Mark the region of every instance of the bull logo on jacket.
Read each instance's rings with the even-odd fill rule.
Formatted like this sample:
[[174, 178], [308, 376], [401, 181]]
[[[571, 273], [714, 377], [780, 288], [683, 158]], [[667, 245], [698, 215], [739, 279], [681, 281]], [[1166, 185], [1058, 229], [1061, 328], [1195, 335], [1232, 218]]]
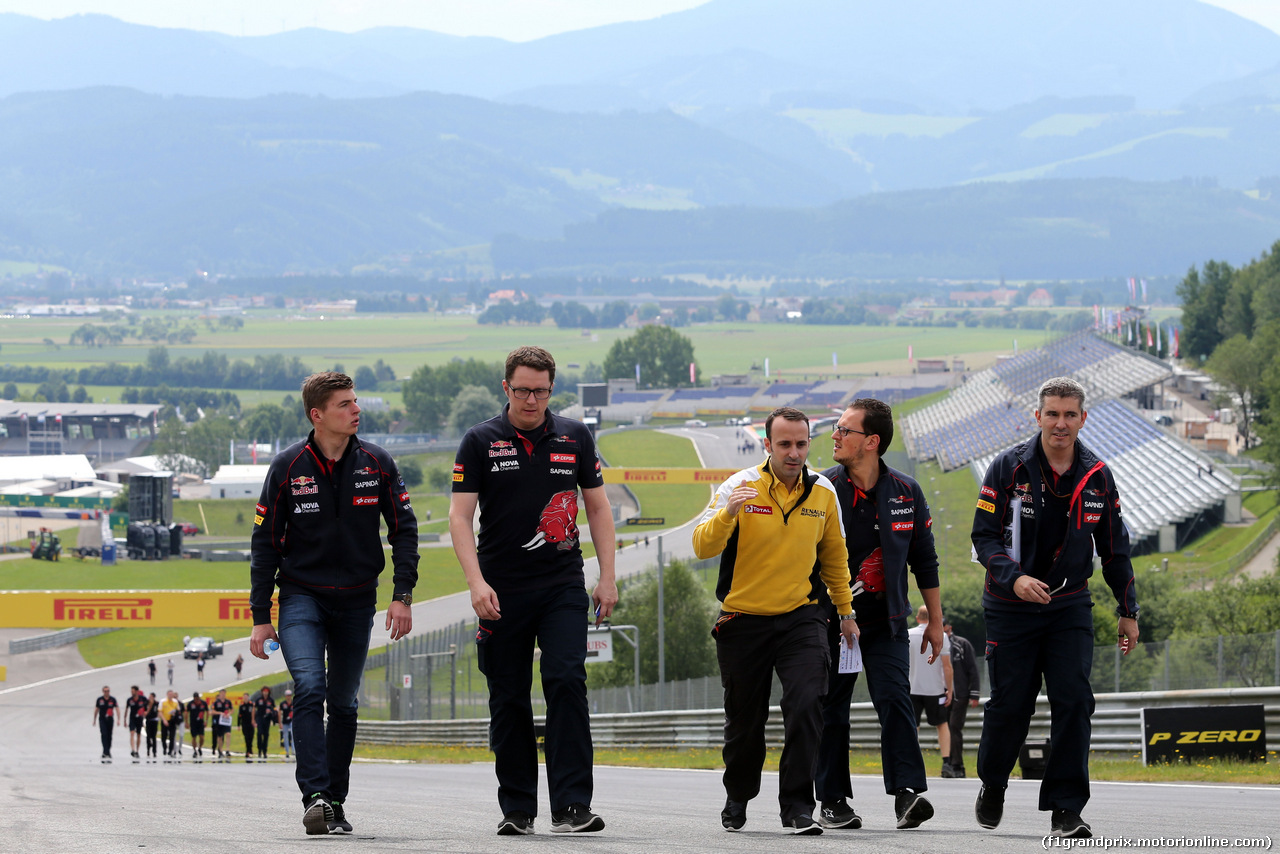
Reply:
[[532, 539], [521, 547], [527, 550], [533, 550], [547, 543], [553, 543], [558, 550], [565, 551], [572, 549], [578, 542], [579, 529], [576, 524], [577, 506], [577, 490], [557, 492], [549, 501], [540, 514], [538, 527]]

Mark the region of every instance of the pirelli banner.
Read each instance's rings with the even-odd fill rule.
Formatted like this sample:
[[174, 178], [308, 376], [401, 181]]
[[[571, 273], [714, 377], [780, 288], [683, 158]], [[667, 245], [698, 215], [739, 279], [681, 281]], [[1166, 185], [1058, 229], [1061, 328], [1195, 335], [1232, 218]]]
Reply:
[[[195, 590], [189, 591], [148, 591], [111, 590], [107, 591], [0, 591], [0, 627], [49, 628], [57, 629], [77, 627], [130, 628], [175, 628], [236, 627], [248, 630], [253, 628], [248, 593], [244, 591]], [[276, 620], [276, 604], [273, 599], [272, 620]]]
[[1243, 761], [1264, 762], [1266, 749], [1265, 711], [1263, 705], [1212, 705], [1214, 706], [1143, 708], [1142, 713], [1144, 765], [1191, 761], [1203, 757], [1227, 757]]
[[603, 468], [602, 473], [606, 484], [625, 484], [629, 485], [642, 484], [700, 484], [717, 487], [738, 471], [738, 469], [668, 468]]

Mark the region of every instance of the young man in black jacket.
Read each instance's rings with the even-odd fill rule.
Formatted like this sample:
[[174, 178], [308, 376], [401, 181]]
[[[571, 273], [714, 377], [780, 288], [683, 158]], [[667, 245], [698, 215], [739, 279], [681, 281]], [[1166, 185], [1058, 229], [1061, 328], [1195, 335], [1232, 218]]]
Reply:
[[[928, 646], [930, 664], [942, 653], [942, 618], [937, 555], [931, 530], [932, 520], [923, 490], [912, 477], [886, 466], [881, 458], [894, 437], [891, 406], [871, 397], [851, 402], [833, 429], [835, 466], [822, 472], [834, 485], [841, 508], [863, 664], [870, 696], [881, 725], [882, 772], [886, 793], [894, 796], [897, 829], [913, 829], [934, 815], [933, 806], [921, 794], [928, 789], [910, 692], [908, 627], [908, 565], [931, 618], [922, 640], [921, 653]], [[852, 796], [849, 760], [850, 732], [850, 703], [858, 673], [838, 673], [838, 635], [833, 624], [827, 635], [832, 650], [828, 692], [823, 701], [823, 731], [814, 788], [821, 805], [818, 822], [825, 828], [859, 829], [863, 820], [847, 802]]]
[[[357, 439], [360, 410], [351, 378], [341, 373], [325, 372], [309, 376], [302, 386], [302, 403], [313, 428], [307, 439], [284, 450], [272, 460], [256, 512], [252, 537], [250, 602], [254, 625], [250, 642], [251, 654], [265, 660], [264, 642], [277, 639], [295, 685], [294, 720], [297, 760], [295, 775], [304, 800], [304, 827], [309, 835], [352, 831], [345, 813], [357, 719], [356, 695], [365, 663], [376, 606], [378, 578], [385, 565], [379, 525], [385, 521], [392, 553], [394, 592], [384, 625], [395, 641], [412, 629], [411, 594], [417, 580], [418, 530], [407, 490], [388, 451]], [[279, 586], [279, 635], [272, 624], [272, 592]]]
[[986, 705], [977, 763], [982, 785], [974, 810], [982, 828], [995, 828], [1002, 818], [1006, 783], [1024, 742], [1043, 678], [1051, 713], [1050, 754], [1040, 789], [1039, 809], [1050, 812], [1052, 837], [1090, 837], [1092, 829], [1080, 816], [1089, 798], [1088, 759], [1094, 698], [1089, 680], [1095, 639], [1089, 586], [1095, 549], [1117, 604], [1119, 646], [1126, 655], [1138, 642], [1138, 613], [1128, 535], [1121, 517], [1121, 502], [1111, 470], [1077, 438], [1087, 418], [1084, 387], [1068, 377], [1047, 380], [1039, 391], [1037, 436], [997, 455], [984, 477], [975, 511], [972, 539], [979, 561], [987, 570], [983, 599], [990, 698]]

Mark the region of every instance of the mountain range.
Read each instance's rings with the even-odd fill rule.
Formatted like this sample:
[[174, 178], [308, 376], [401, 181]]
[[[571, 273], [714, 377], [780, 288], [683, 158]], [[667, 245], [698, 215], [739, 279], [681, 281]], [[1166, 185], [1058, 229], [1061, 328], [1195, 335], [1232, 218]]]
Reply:
[[[503, 271], [640, 269], [644, 258], [663, 270], [705, 262], [733, 266], [726, 242], [741, 221], [789, 235], [828, 220], [864, 227], [856, 211], [894, 210], [904, 228], [912, 216], [964, 227], [964, 204], [976, 204], [995, 231], [1028, 241], [1013, 263], [979, 239], [921, 255], [920, 232], [948, 241], [947, 233], [916, 229], [869, 249], [876, 271], [970, 269], [1010, 268], [1045, 277], [1085, 267], [1070, 254], [1101, 243], [1063, 244], [1054, 228], [1013, 226], [1035, 216], [1092, 233], [1121, 205], [1158, 205], [1130, 221], [1167, 226], [1168, 246], [1161, 253], [1158, 228], [1142, 236], [1138, 261], [1151, 274], [1185, 272], [1189, 248], [1240, 263], [1272, 241], [1271, 191], [1280, 189], [1280, 35], [1218, 8], [1193, 0], [989, 0], [969, 5], [934, 0], [713, 0], [688, 11], [517, 43], [389, 27], [348, 34], [309, 29], [256, 38], [140, 26], [93, 14], [48, 21], [0, 13], [0, 259], [44, 261], [93, 272], [183, 274], [195, 269], [258, 274], [348, 268], [495, 242], [493, 259]], [[788, 239], [786, 250], [768, 240], [743, 248], [742, 264], [753, 267], [865, 256], [859, 247]], [[645, 246], [674, 227], [709, 241], [671, 252], [599, 257], [601, 244]], [[1221, 215], [1207, 223], [1196, 211], [1203, 205]]]

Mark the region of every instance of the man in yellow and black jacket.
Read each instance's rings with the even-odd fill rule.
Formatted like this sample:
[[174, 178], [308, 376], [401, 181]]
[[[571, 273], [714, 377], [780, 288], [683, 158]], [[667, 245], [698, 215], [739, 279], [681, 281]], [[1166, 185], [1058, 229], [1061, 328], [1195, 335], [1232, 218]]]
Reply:
[[795, 834], [819, 834], [823, 831], [814, 821], [814, 770], [822, 729], [820, 699], [826, 693], [828, 660], [827, 617], [818, 603], [820, 584], [826, 586], [847, 642], [856, 637], [847, 554], [838, 500], [831, 481], [805, 467], [810, 442], [809, 421], [800, 410], [782, 406], [765, 420], [767, 462], [739, 472], [720, 486], [693, 535], [694, 551], [700, 559], [722, 555], [717, 595], [723, 606], [714, 630], [725, 701], [724, 783], [728, 799], [721, 815], [723, 828], [732, 832], [744, 827], [747, 801], [759, 794], [772, 675], [776, 670], [783, 689], [781, 701], [785, 741], [779, 768], [779, 804], [783, 827]]

